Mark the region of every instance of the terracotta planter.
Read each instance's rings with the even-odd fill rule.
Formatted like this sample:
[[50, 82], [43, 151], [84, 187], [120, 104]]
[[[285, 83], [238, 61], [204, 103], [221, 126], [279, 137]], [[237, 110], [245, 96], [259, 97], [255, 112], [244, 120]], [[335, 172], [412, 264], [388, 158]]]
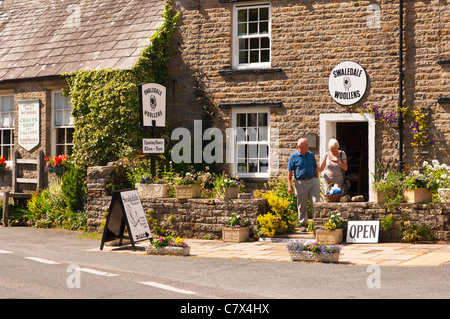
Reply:
[[333, 231], [321, 230], [316, 230], [316, 241], [319, 243], [330, 245], [334, 245], [339, 244], [343, 242], [343, 229], [341, 228], [342, 229], [337, 229]]
[[426, 188], [418, 188], [416, 189], [406, 189], [404, 193], [404, 198], [407, 203], [420, 203], [427, 202], [431, 201], [432, 197], [432, 193]]
[[438, 198], [441, 202], [442, 203], [450, 203], [450, 188], [439, 188], [438, 191]]
[[186, 247], [175, 247], [169, 246], [159, 247], [155, 247], [151, 245], [150, 245], [146, 247], [146, 254], [153, 255], [167, 255], [184, 256], [188, 256], [190, 253], [190, 246]]
[[184, 199], [195, 198], [201, 197], [201, 185], [199, 184], [193, 184], [189, 185], [175, 185], [176, 198]]
[[141, 199], [157, 198], [161, 198], [168, 197], [168, 195], [169, 185], [165, 184], [144, 184], [136, 183], [135, 186]]
[[249, 238], [249, 227], [224, 227], [222, 231], [222, 240], [225, 242], [244, 242], [248, 240]]
[[217, 197], [224, 199], [236, 199], [238, 196], [239, 192], [239, 188], [237, 187], [232, 187], [228, 188], [224, 188], [223, 190], [223, 193]]

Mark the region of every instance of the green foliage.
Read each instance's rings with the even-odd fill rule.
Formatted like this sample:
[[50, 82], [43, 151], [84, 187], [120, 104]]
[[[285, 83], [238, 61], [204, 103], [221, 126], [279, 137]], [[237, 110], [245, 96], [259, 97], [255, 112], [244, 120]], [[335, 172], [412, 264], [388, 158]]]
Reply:
[[167, 0], [163, 16], [164, 22], [151, 38], [151, 44], [143, 50], [135, 66], [130, 70], [119, 70], [105, 69], [97, 71], [76, 71], [66, 75], [69, 88], [63, 93], [70, 95], [74, 120], [75, 131], [73, 136], [74, 144], [73, 155], [75, 164], [82, 168], [92, 166], [105, 165], [122, 157], [128, 156], [141, 147], [142, 129], [140, 123], [140, 114], [138, 84], [146, 82], [154, 82], [165, 85], [167, 76], [168, 62], [171, 54], [170, 41], [180, 14], [173, 15], [171, 4]]
[[428, 226], [411, 223], [410, 221], [402, 221], [400, 224], [400, 230], [403, 234], [403, 240], [408, 242], [412, 242], [413, 243], [422, 240], [425, 236], [427, 240], [432, 240], [432, 236], [429, 234], [430, 230]]
[[383, 230], [388, 231], [392, 230], [394, 227], [394, 221], [393, 216], [391, 213], [390, 215], [383, 217], [380, 216], [380, 223]]
[[86, 186], [85, 177], [82, 170], [78, 168], [74, 167], [70, 167], [68, 171], [62, 176], [62, 180], [61, 189], [63, 196], [64, 201], [69, 210], [73, 212], [81, 211], [84, 207], [87, 200], [87, 190]]

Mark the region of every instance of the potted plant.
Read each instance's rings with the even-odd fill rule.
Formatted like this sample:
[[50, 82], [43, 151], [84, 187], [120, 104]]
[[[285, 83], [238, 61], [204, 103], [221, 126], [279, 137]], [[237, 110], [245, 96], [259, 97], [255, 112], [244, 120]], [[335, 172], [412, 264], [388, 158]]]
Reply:
[[146, 253], [156, 255], [168, 255], [185, 256], [189, 255], [190, 251], [190, 247], [186, 241], [182, 238], [177, 237], [176, 239], [171, 236], [167, 236], [165, 237], [161, 237], [152, 241], [150, 245], [146, 247]]
[[178, 174], [174, 179], [174, 185], [176, 196], [176, 198], [186, 199], [189, 198], [194, 198], [201, 197], [201, 180], [199, 179], [197, 174], [189, 172], [185, 174]]
[[436, 184], [435, 187], [431, 187], [432, 191], [436, 190], [435, 194], [436, 194], [439, 201], [443, 203], [450, 203], [450, 166], [444, 164], [440, 164], [438, 160], [432, 160], [431, 164], [426, 161], [423, 162], [423, 167], [425, 170], [424, 174], [433, 178]]
[[168, 197], [169, 186], [164, 179], [159, 176], [152, 177], [147, 175], [146, 177], [142, 177], [138, 184], [136, 182], [135, 186], [141, 199], [156, 198], [161, 198]]
[[221, 175], [217, 176], [214, 180], [214, 188], [216, 192], [216, 197], [220, 198], [229, 199], [237, 198], [239, 193], [239, 187], [244, 184], [242, 184], [238, 179], [234, 178], [228, 177], [224, 170]]
[[0, 156], [0, 173], [4, 173], [6, 168], [6, 159]]
[[248, 220], [243, 218], [239, 215], [233, 213], [231, 217], [229, 218], [228, 222], [225, 226], [222, 231], [222, 240], [225, 242], [243, 242], [247, 241], [249, 237], [249, 233]]
[[340, 254], [341, 247], [337, 245], [328, 245], [315, 242], [311, 243], [301, 242], [296, 241], [294, 242], [290, 242], [287, 246], [288, 251], [293, 261], [308, 261], [331, 262], [338, 262]]
[[344, 224], [341, 218], [341, 214], [337, 213], [336, 215], [331, 215], [324, 223], [325, 230], [316, 230], [316, 241], [325, 244], [330, 244], [335, 245], [341, 243], [343, 240], [343, 230]]
[[404, 196], [406, 203], [418, 203], [427, 202], [431, 201], [432, 197], [432, 192], [427, 188], [432, 188], [435, 183], [434, 179], [431, 177], [423, 174], [416, 170], [414, 170], [407, 176], [404, 183], [405, 187]]
[[62, 175], [66, 170], [66, 165], [68, 161], [69, 157], [68, 155], [57, 155], [59, 156], [51, 157], [46, 157], [45, 160], [48, 171], [52, 173], [56, 173], [58, 175]]
[[402, 188], [403, 174], [391, 171], [388, 171], [378, 178], [377, 177], [372, 185], [374, 192], [374, 202], [378, 204], [383, 204], [387, 202], [395, 200], [399, 193], [402, 198], [402, 191], [401, 193]]

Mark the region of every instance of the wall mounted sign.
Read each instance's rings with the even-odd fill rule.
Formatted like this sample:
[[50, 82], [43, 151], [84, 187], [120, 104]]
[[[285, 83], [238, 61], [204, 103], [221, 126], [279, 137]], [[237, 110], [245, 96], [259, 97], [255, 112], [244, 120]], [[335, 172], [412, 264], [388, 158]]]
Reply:
[[376, 243], [378, 242], [380, 223], [379, 221], [348, 221], [347, 226], [347, 230], [346, 243]]
[[139, 87], [140, 100], [141, 108], [142, 126], [147, 127], [153, 126], [153, 121], [155, 122], [155, 126], [160, 127], [165, 127], [166, 115], [166, 88], [160, 84], [154, 83], [147, 83], [145, 84], [140, 84]]
[[359, 101], [365, 93], [367, 86], [367, 76], [365, 70], [357, 63], [350, 61], [344, 61], [346, 62], [339, 63], [331, 72], [329, 76], [329, 91], [332, 98], [338, 103], [342, 105], [352, 105]]
[[[133, 248], [135, 251], [135, 242], [146, 240], [152, 240], [151, 230], [150, 229], [138, 193], [137, 189], [132, 189], [128, 190], [114, 191], [111, 201], [110, 207], [105, 226], [100, 248], [102, 250], [105, 242], [120, 239], [119, 245], [122, 245], [122, 239], [130, 239]], [[125, 225], [129, 236], [125, 236]]]
[[40, 141], [40, 100], [23, 100], [18, 102], [18, 144], [26, 150], [31, 151], [35, 147], [39, 145]]

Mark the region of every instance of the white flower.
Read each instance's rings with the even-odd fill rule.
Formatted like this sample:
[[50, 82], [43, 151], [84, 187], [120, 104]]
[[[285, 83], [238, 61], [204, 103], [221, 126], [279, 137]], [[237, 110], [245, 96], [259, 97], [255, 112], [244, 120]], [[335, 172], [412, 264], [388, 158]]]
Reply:
[[330, 218], [333, 218], [334, 216], [335, 215], [331, 215]]
[[430, 164], [426, 161], [423, 162], [423, 167], [425, 167], [429, 165]]
[[447, 178], [447, 174], [442, 174], [441, 177], [442, 179], [446, 179]]
[[433, 161], [432, 159], [432, 164], [435, 165], [439, 165], [439, 161], [435, 159]]
[[414, 170], [413, 173], [413, 175], [419, 175], [419, 171], [418, 170]]
[[441, 168], [442, 167], [438, 164], [434, 164], [434, 168], [433, 166], [434, 170], [440, 170]]

